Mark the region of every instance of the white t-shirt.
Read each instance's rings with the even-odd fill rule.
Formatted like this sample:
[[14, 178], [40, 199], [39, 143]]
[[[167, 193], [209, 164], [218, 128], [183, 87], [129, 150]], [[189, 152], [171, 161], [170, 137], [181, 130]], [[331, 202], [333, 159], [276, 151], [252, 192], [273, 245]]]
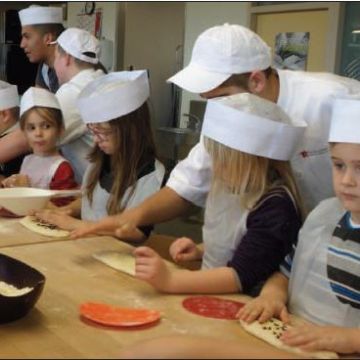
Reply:
[[[277, 70], [279, 75], [280, 89], [278, 104], [292, 119], [305, 121], [308, 125], [304, 138], [298, 149], [297, 153], [291, 161], [295, 176], [304, 200], [305, 205], [310, 209], [316, 206], [321, 200], [333, 196], [331, 168], [331, 163], [328, 148], [328, 136], [333, 102], [335, 98], [345, 96], [349, 94], [360, 93], [360, 82], [358, 81], [326, 73], [309, 73], [300, 71], [282, 70]], [[207, 153], [201, 140], [191, 151], [186, 159], [182, 160], [174, 169], [166, 185], [171, 188], [184, 198], [199, 206], [205, 206], [206, 198], [210, 188], [211, 176], [211, 158]]]
[[65, 158], [69, 160], [75, 172], [76, 181], [81, 184], [82, 178], [89, 163], [86, 158], [92, 147], [93, 143], [91, 135], [87, 129], [81, 118], [80, 113], [76, 105], [77, 98], [84, 87], [92, 81], [99, 77], [104, 75], [102, 70], [87, 69], [81, 71], [77, 74], [68, 82], [62, 85], [55, 94], [60, 104], [64, 119], [65, 131], [61, 141], [61, 150]]

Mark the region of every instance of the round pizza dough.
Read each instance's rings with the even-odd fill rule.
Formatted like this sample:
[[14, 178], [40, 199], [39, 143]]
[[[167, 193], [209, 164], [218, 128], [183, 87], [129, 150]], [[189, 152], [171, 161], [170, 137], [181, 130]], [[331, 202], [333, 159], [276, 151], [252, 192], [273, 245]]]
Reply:
[[191, 312], [201, 316], [219, 319], [235, 320], [238, 312], [244, 305], [243, 303], [231, 300], [228, 300], [220, 298], [207, 296], [193, 296], [185, 299], [182, 304], [184, 308]]
[[50, 237], [54, 237], [61, 238], [67, 237], [71, 234], [70, 233], [69, 231], [60, 229], [55, 225], [50, 224], [42, 221], [38, 219], [34, 216], [27, 216], [25, 217], [19, 221], [23, 226], [32, 231], [39, 234]]

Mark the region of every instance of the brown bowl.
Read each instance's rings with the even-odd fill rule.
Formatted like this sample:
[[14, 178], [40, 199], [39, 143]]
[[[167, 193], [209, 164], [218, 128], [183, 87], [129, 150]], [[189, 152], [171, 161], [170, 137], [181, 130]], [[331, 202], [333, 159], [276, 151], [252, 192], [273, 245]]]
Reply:
[[42, 292], [45, 282], [45, 276], [35, 269], [20, 261], [0, 253], [0, 280], [16, 287], [20, 289], [26, 287], [34, 288], [29, 292], [19, 296], [5, 296], [0, 294], [0, 323], [7, 323], [18, 319], [24, 316], [34, 307]]

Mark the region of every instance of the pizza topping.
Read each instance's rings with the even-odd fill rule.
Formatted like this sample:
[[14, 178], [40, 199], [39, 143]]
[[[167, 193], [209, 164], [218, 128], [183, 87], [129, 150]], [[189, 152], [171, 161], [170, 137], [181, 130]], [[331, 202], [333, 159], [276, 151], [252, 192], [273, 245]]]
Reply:
[[214, 297], [206, 296], [194, 296], [188, 298], [183, 301], [184, 308], [191, 312], [201, 316], [219, 319], [235, 320], [237, 314], [240, 309], [244, 304], [240, 302]]

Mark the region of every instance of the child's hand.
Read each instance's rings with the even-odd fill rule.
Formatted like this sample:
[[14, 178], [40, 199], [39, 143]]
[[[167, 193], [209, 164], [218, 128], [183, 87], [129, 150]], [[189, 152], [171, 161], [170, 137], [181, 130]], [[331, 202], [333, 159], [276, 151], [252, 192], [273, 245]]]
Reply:
[[348, 329], [332, 326], [321, 326], [313, 324], [307, 324], [299, 326], [293, 327], [284, 332], [284, 333], [280, 339], [286, 344], [290, 346], [297, 346], [306, 351], [327, 350], [342, 353], [353, 353], [357, 352], [356, 346], [353, 345], [352, 338], [358, 338], [359, 334], [355, 334], [356, 329]]
[[139, 247], [134, 250], [134, 254], [136, 262], [136, 277], [140, 279], [145, 280], [157, 289], [161, 291], [167, 291], [168, 286], [171, 280], [170, 277], [170, 271], [167, 266], [165, 262], [155, 251], [148, 247]]
[[2, 181], [2, 186], [7, 188], [16, 187], [29, 187], [30, 185], [30, 181], [27, 175], [21, 174], [14, 174], [7, 178]]
[[240, 309], [239, 313], [237, 315], [240, 319], [248, 323], [250, 323], [257, 319], [261, 324], [273, 317], [277, 317], [285, 323], [289, 323], [290, 321], [289, 315], [287, 311], [286, 305], [281, 301], [270, 297], [264, 296], [260, 296], [246, 303], [244, 307]]
[[197, 260], [202, 258], [202, 252], [191, 239], [184, 237], [183, 237], [176, 240], [171, 245], [169, 249], [170, 254], [173, 259], [175, 262], [184, 261], [188, 261]]
[[59, 209], [60, 210], [42, 210], [32, 211], [32, 215], [36, 216], [37, 218], [46, 222], [57, 226], [61, 229], [67, 230], [71, 231], [84, 224], [84, 222], [71, 216], [67, 215], [68, 210], [63, 211]]

